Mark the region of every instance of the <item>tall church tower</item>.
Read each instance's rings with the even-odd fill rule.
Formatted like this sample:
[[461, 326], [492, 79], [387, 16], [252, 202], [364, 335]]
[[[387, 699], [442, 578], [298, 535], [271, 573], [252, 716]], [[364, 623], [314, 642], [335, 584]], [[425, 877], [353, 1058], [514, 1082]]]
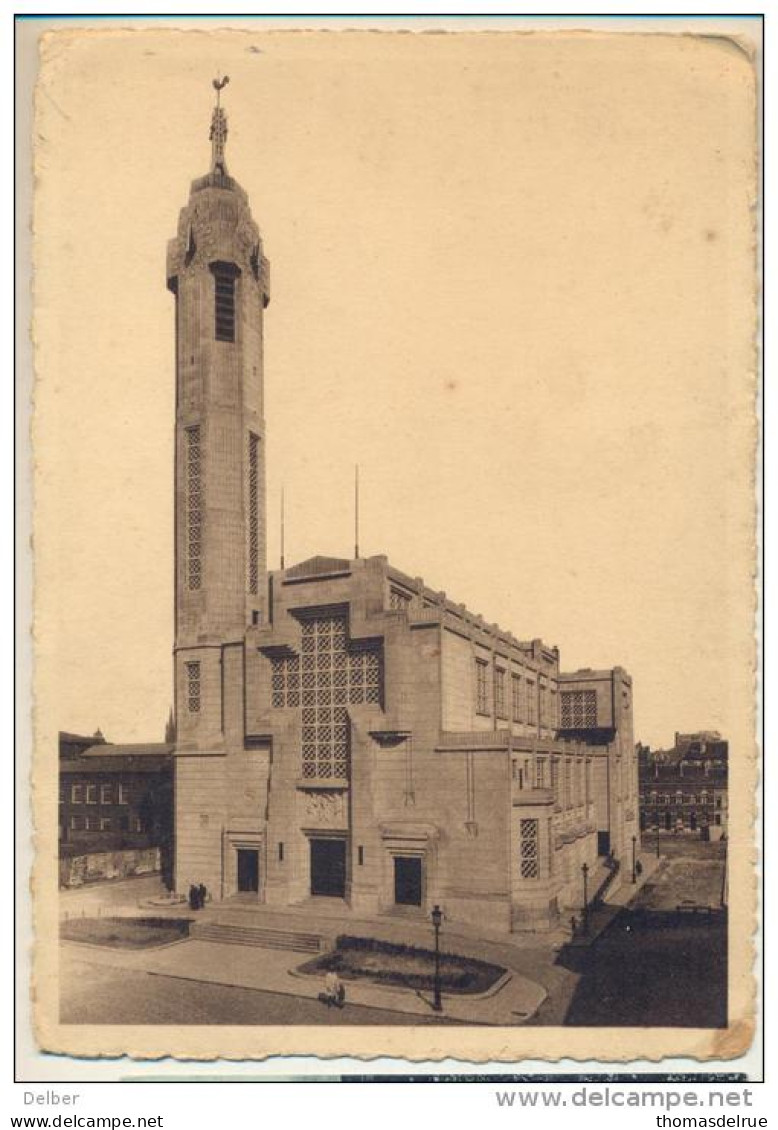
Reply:
[[210, 133], [212, 152], [210, 172], [192, 182], [188, 203], [180, 211], [177, 234], [167, 247], [167, 285], [175, 297], [176, 357], [175, 508], [175, 673], [177, 749], [214, 753], [243, 743], [237, 712], [230, 709], [229, 660], [227, 649], [243, 643], [246, 625], [256, 618], [264, 589], [266, 550], [263, 393], [263, 312], [269, 301], [268, 270], [257, 225], [252, 218], [246, 193], [226, 171], [227, 120], [219, 98], [228, 78], [213, 82], [217, 92]]

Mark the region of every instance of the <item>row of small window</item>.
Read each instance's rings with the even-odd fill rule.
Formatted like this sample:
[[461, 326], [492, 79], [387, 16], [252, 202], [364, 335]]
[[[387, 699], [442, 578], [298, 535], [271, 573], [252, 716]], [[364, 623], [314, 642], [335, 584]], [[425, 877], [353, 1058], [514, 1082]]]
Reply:
[[[532, 758], [526, 758], [522, 761], [513, 758], [512, 765], [512, 776], [519, 789], [551, 789], [558, 801], [565, 806], [578, 806], [589, 802], [591, 797], [591, 763], [587, 761], [569, 759], [537, 757], [534, 761], [534, 775]], [[559, 773], [563, 764], [563, 774]]]
[[137, 817], [131, 820], [127, 817], [122, 817], [118, 822], [109, 817], [97, 817], [81, 815], [72, 815], [69, 820], [69, 831], [99, 831], [103, 832], [116, 830], [124, 831], [143, 832], [142, 821]]
[[[639, 800], [640, 805], [668, 805], [672, 804], [681, 805], [705, 805], [711, 803], [713, 799], [706, 791], [698, 795], [678, 792], [674, 794], [664, 794], [652, 793], [647, 797], [640, 795]], [[719, 808], [723, 806], [721, 797], [715, 797], [715, 807]]]
[[[129, 803], [129, 787], [118, 782], [114, 795], [114, 786], [110, 784], [103, 784], [99, 786], [95, 784], [72, 784], [70, 791], [70, 803], [74, 805], [78, 804], [97, 805], [110, 805], [114, 804], [125, 805]], [[60, 789], [59, 804], [65, 803], [65, 791]]]
[[[511, 673], [511, 714], [513, 722], [525, 722], [530, 725], [536, 725], [539, 719], [540, 725], [552, 728], [556, 726], [557, 707], [556, 703], [557, 691], [542, 683], [538, 686], [534, 680]], [[490, 663], [479, 658], [475, 660], [476, 668], [476, 713], [484, 715], [490, 715], [489, 676]], [[507, 669], [495, 665], [493, 672], [493, 691], [495, 715], [499, 718], [508, 719], [506, 690], [507, 686]]]

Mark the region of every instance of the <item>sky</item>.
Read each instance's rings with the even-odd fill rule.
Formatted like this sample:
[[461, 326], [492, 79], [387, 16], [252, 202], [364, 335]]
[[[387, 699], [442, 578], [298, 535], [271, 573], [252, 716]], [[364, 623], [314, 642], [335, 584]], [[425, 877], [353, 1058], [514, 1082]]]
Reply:
[[165, 252], [193, 178], [208, 172], [212, 77], [227, 73], [228, 170], [247, 191], [272, 269], [265, 352], [269, 566], [278, 567], [280, 490], [286, 489], [286, 564], [320, 553], [350, 557], [353, 541], [353, 468], [360, 464], [361, 554], [386, 553], [393, 564], [518, 635], [560, 646], [562, 668], [624, 666], [634, 678], [635, 737], [654, 746], [670, 745], [676, 730], [717, 729], [743, 743], [750, 733], [753, 596], [753, 300], [754, 93], [751, 63], [732, 42], [691, 36], [226, 32], [125, 31], [64, 34], [47, 40], [37, 94], [35, 236], [35, 467], [36, 701], [40, 734], [101, 729], [113, 741], [161, 740], [172, 696], [173, 572], [173, 300], [165, 288]]

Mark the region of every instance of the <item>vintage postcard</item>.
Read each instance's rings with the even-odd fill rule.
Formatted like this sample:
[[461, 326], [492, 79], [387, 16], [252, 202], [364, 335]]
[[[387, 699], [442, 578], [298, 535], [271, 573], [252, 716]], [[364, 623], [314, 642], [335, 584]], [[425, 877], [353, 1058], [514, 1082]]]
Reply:
[[631, 31], [371, 31], [272, 27], [151, 29], [131, 18], [115, 27], [72, 26], [41, 35], [34, 118], [33, 274], [35, 1035], [42, 1050], [70, 1055], [258, 1059], [275, 1054], [485, 1060], [722, 1060], [744, 1054], [755, 1035], [756, 740], [757, 36]]

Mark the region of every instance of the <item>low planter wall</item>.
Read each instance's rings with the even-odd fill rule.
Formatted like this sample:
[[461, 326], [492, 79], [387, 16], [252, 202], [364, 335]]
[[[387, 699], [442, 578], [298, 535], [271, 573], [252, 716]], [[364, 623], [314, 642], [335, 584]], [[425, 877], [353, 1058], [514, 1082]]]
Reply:
[[127, 878], [135, 875], [152, 874], [161, 870], [160, 847], [128, 849], [122, 851], [89, 853], [59, 860], [59, 885], [66, 888], [77, 887], [89, 883], [103, 880]]

